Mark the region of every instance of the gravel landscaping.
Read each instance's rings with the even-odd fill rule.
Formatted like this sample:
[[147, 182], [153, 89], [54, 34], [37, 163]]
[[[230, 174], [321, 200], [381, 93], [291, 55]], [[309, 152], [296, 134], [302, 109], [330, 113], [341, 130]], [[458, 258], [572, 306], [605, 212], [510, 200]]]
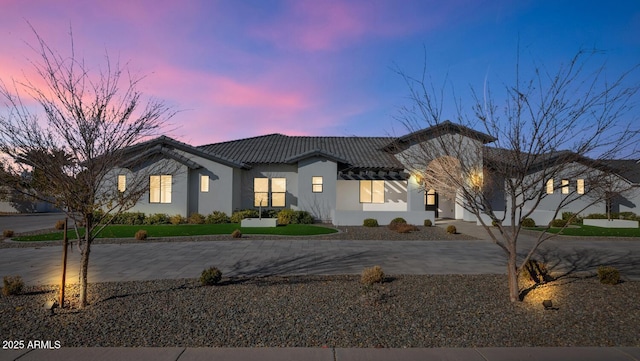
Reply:
[[[21, 296], [0, 296], [0, 333], [4, 340], [59, 340], [62, 346], [167, 346], [251, 347], [272, 346], [307, 347], [444, 347], [539, 346], [640, 346], [640, 305], [637, 298], [640, 293], [640, 282], [625, 282], [614, 286], [601, 284], [594, 278], [564, 280], [533, 290], [523, 302], [512, 304], [508, 301], [505, 276], [495, 275], [434, 275], [430, 276], [392, 276], [384, 283], [365, 288], [356, 276], [277, 277], [245, 279], [224, 279], [218, 286], [202, 286], [194, 279], [90, 284], [90, 306], [83, 310], [74, 308], [56, 309], [52, 316], [41, 307], [45, 301], [56, 298], [53, 287], [28, 287]], [[544, 310], [540, 302], [548, 297], [552, 299], [556, 310]], [[78, 291], [69, 286], [69, 295]]]

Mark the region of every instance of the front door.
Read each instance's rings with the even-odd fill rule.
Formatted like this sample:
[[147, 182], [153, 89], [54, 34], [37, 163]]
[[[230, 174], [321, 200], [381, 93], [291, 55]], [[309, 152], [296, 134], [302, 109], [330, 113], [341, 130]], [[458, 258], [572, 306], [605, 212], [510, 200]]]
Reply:
[[425, 210], [428, 211], [434, 211], [435, 215], [435, 218], [438, 218], [438, 195], [435, 191], [434, 189], [430, 189], [426, 192], [425, 197]]

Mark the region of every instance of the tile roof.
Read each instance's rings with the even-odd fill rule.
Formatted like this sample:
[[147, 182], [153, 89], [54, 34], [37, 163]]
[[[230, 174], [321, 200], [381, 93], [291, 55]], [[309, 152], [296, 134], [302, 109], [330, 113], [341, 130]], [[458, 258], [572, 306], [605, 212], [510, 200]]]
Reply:
[[205, 152], [210, 152], [222, 157], [246, 164], [290, 163], [314, 155], [323, 155], [345, 163], [346, 169], [393, 170], [401, 170], [405, 167], [391, 154], [381, 149], [392, 142], [396, 138], [388, 137], [344, 137], [322, 136], [289, 136], [277, 133], [261, 136], [205, 145], [195, 147]]

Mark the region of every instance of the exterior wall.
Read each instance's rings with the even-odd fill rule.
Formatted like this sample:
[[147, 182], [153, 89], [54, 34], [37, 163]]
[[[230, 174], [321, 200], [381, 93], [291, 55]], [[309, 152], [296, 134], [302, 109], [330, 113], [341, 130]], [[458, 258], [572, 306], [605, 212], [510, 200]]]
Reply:
[[271, 165], [256, 165], [249, 170], [242, 172], [241, 187], [241, 200], [240, 204], [242, 209], [258, 209], [258, 207], [254, 207], [254, 178], [258, 177], [267, 178], [286, 178], [286, 184], [285, 207], [271, 207], [271, 199], [269, 199], [269, 206], [262, 209], [273, 209], [278, 210], [286, 208], [290, 208], [297, 209], [299, 204], [298, 193], [298, 180], [297, 165], [273, 164]]
[[[296, 208], [310, 212], [315, 218], [324, 222], [331, 220], [331, 211], [336, 208], [337, 170], [337, 163], [320, 157], [313, 157], [298, 162], [298, 204]], [[313, 193], [312, 180], [313, 176], [319, 176], [323, 177], [322, 192], [317, 193]]]
[[351, 210], [356, 211], [407, 211], [407, 195], [408, 181], [385, 181], [385, 203], [360, 203], [359, 195], [360, 189], [360, 182], [356, 180], [337, 180], [336, 195], [336, 210], [345, 211]]
[[[235, 183], [234, 170], [233, 168], [210, 160], [188, 154], [182, 154], [193, 161], [203, 166], [203, 168], [189, 170], [189, 189], [188, 214], [195, 212], [205, 215], [212, 213], [214, 211], [221, 211], [229, 215], [233, 212], [233, 200]], [[201, 192], [200, 185], [202, 175], [209, 175], [209, 192]]]
[[625, 202], [620, 202], [619, 207], [619, 212], [633, 212], [640, 215], [640, 186], [635, 186], [625, 194]]
[[[171, 203], [149, 203], [149, 197], [148, 179], [146, 180], [147, 190], [135, 207], [128, 210], [131, 212], [142, 212], [146, 214], [163, 213], [170, 215], [181, 215], [187, 217], [189, 208], [188, 206], [189, 196], [189, 181], [190, 175], [187, 167], [172, 160], [163, 160], [140, 170], [142, 174], [172, 174], [172, 182]], [[173, 170], [171, 172], [163, 173], [160, 170], [164, 168]], [[122, 173], [122, 170], [116, 170], [120, 174], [124, 174], [128, 173], [128, 176], [132, 176], [130, 172]], [[153, 166], [153, 171], [148, 168]], [[163, 168], [162, 164], [166, 165]]]

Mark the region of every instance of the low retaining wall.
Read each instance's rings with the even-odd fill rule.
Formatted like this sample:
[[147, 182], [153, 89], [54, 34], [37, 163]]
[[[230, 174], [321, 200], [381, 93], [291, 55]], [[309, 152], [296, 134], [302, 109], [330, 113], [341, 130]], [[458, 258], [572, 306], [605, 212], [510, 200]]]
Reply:
[[615, 220], [599, 219], [583, 219], [583, 223], [584, 225], [600, 227], [607, 228], [639, 228], [638, 221], [613, 219]]
[[277, 225], [277, 218], [246, 218], [241, 220], [241, 227], [276, 227]]

